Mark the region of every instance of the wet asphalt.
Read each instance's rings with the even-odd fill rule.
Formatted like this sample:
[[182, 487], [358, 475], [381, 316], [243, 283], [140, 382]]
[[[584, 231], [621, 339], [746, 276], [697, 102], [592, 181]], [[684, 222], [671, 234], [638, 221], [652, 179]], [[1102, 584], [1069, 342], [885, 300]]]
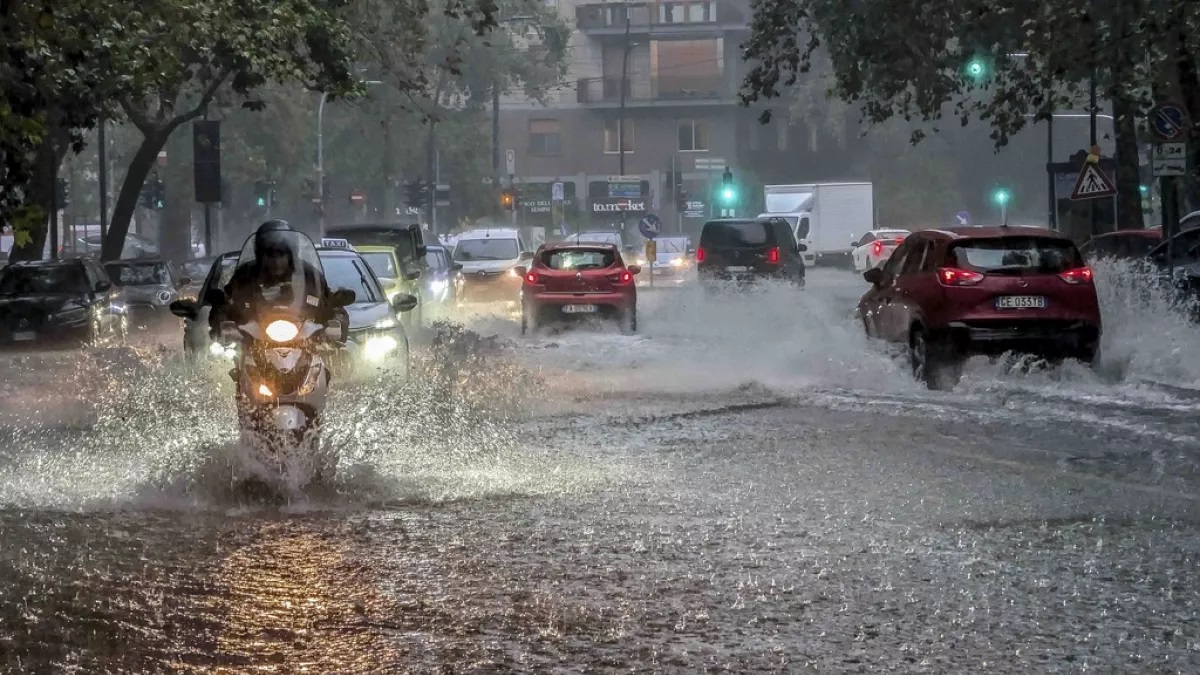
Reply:
[[683, 290], [646, 292], [640, 336], [594, 326], [522, 338], [511, 315], [473, 316], [449, 344], [422, 348], [414, 382], [358, 384], [333, 403], [341, 418], [329, 436], [344, 449], [338, 484], [280, 497], [228, 483], [230, 417], [218, 372], [182, 368], [168, 350], [9, 359], [3, 375], [4, 403], [0, 413], [0, 672], [301, 672], [364, 673], [625, 672], [1200, 673], [1200, 390], [1189, 379], [1140, 378], [1139, 357], [1179, 352], [1147, 344], [1126, 355], [1115, 379], [1069, 366], [1055, 372], [976, 362], [955, 392], [926, 392], [907, 379], [902, 361], [858, 336], [849, 313], [859, 288], [851, 276], [829, 273], [798, 297], [777, 292], [714, 300]]

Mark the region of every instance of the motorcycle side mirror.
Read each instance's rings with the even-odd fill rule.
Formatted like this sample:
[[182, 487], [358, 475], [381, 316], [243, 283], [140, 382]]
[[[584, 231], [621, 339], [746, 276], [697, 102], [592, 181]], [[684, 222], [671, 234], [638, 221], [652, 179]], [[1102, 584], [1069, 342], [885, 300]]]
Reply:
[[414, 270], [406, 273], [405, 278], [410, 281], [415, 281], [421, 277], [421, 270]]
[[427, 245], [417, 245], [416, 248], [416, 256], [419, 258], [424, 258], [427, 254]]
[[223, 306], [226, 302], [226, 296], [224, 291], [219, 288], [210, 288], [204, 293], [203, 300], [203, 304], [214, 306]]
[[239, 338], [240, 333], [235, 322], [231, 321], [222, 321], [220, 325], [220, 333], [223, 340], [233, 341]]
[[334, 307], [345, 307], [354, 304], [356, 299], [356, 295], [354, 291], [350, 289], [341, 288], [333, 292], [331, 296], [331, 302]]
[[410, 294], [402, 294], [397, 295], [393, 300], [392, 305], [393, 309], [398, 313], [402, 313], [410, 311], [416, 308], [418, 304], [418, 299], [414, 296]]
[[452, 264], [451, 269], [456, 272], [462, 271], [463, 267], [462, 263], [458, 263], [456, 262]]
[[112, 288], [112, 284], [107, 281], [98, 281], [95, 286], [95, 291], [98, 293], [104, 293], [108, 291]]
[[884, 276], [881, 268], [876, 267], [868, 270], [863, 273], [863, 277], [866, 281], [874, 286], [878, 286], [882, 283]]
[[324, 335], [327, 339], [340, 340], [342, 331], [342, 325], [340, 320], [336, 319], [332, 319], [326, 323], [324, 330]]
[[169, 309], [172, 314], [178, 317], [190, 320], [196, 320], [198, 316], [198, 308], [195, 302], [186, 299], [173, 301], [169, 306]]

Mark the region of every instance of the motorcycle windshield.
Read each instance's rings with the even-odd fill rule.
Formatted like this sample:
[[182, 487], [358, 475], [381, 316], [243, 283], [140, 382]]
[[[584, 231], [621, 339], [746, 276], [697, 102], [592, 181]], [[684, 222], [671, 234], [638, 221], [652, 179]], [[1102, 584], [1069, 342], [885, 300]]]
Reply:
[[231, 301], [250, 310], [249, 314], [263, 323], [274, 319], [315, 320], [327, 299], [325, 275], [316, 247], [306, 235], [294, 230], [251, 235], [247, 240], [240, 253], [230, 285]]

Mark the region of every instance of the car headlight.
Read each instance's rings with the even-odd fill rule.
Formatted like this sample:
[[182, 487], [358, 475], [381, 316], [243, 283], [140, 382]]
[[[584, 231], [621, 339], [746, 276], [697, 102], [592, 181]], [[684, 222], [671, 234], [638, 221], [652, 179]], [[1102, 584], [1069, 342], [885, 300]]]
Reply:
[[439, 280], [434, 280], [430, 283], [430, 287], [435, 293], [439, 293], [447, 289], [447, 284], [446, 280], [442, 279], [437, 279]]
[[389, 317], [376, 322], [373, 327], [380, 330], [385, 330], [394, 328], [396, 326], [396, 322], [394, 318]]
[[517, 273], [517, 272], [515, 268], [511, 268], [507, 271], [507, 275], [510, 277], [517, 277], [522, 276]]
[[670, 265], [674, 267], [680, 267], [684, 265], [685, 261], [681, 258], [675, 258], [670, 261]]
[[270, 339], [276, 342], [288, 342], [294, 339], [298, 335], [299, 331], [298, 327], [294, 323], [282, 320], [276, 320], [269, 324], [266, 328], [265, 332]]
[[363, 352], [365, 360], [376, 362], [381, 360], [398, 347], [398, 342], [393, 336], [387, 335], [381, 335], [368, 338], [363, 347]]
[[225, 345], [219, 342], [215, 342], [210, 343], [209, 352], [211, 356], [219, 358], [225, 358], [231, 360], [235, 359], [237, 354], [236, 346], [232, 345]]

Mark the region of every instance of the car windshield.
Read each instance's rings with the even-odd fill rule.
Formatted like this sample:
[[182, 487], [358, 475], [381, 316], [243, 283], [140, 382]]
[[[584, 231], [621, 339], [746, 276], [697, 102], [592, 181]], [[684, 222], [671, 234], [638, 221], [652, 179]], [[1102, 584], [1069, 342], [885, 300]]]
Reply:
[[690, 240], [686, 238], [662, 238], [656, 240], [656, 250], [659, 255], [666, 254], [681, 254], [686, 253], [689, 247]]
[[183, 275], [193, 280], [198, 280], [203, 278], [211, 268], [214, 261], [209, 258], [204, 260], [193, 260], [185, 263], [181, 266]]
[[426, 261], [430, 268], [434, 270], [443, 271], [449, 268], [449, 265], [444, 250], [429, 250], [426, 256]]
[[354, 291], [356, 296], [355, 304], [381, 302], [382, 292], [371, 277], [369, 268], [365, 267], [361, 261], [351, 257], [340, 256], [322, 258], [327, 283], [332, 290], [347, 289]]
[[911, 233], [904, 231], [881, 231], [874, 233], [874, 234], [877, 239], [888, 241], [892, 241], [901, 240], [908, 236]]
[[767, 227], [765, 223], [754, 221], [738, 222], [709, 223], [705, 226], [702, 236], [702, 246], [709, 248], [736, 248], [765, 246], [768, 242]]
[[9, 266], [0, 273], [0, 296], [40, 295], [81, 294], [88, 291], [87, 279], [82, 268], [77, 264], [66, 265], [25, 267], [21, 266]]
[[488, 261], [511, 260], [518, 258], [520, 254], [518, 243], [515, 239], [499, 238], [495, 239], [474, 239], [460, 240], [455, 248], [454, 259], [460, 261]]
[[325, 237], [345, 239], [353, 246], [388, 246], [395, 248], [397, 257], [403, 260], [415, 257], [415, 247], [417, 243], [418, 234], [406, 226], [400, 225], [391, 226], [346, 228], [333, 228], [327, 231]]
[[568, 250], [545, 251], [541, 257], [541, 263], [550, 269], [559, 270], [579, 270], [606, 269], [616, 263], [617, 257], [614, 251], [602, 249], [567, 249]]
[[1082, 258], [1074, 244], [1068, 240], [1037, 237], [1005, 237], [1001, 238], [969, 240], [956, 243], [949, 249], [949, 263], [956, 267], [991, 274], [1057, 273], [1082, 266]]
[[379, 278], [395, 279], [399, 276], [394, 256], [389, 252], [359, 252], [362, 257]]
[[606, 243], [620, 246], [622, 242], [620, 234], [607, 232], [584, 232], [568, 238], [568, 241], [575, 243]]
[[170, 274], [166, 264], [162, 263], [150, 264], [135, 264], [111, 263], [106, 265], [106, 269], [114, 284], [121, 286], [150, 286], [167, 285], [171, 283]]

